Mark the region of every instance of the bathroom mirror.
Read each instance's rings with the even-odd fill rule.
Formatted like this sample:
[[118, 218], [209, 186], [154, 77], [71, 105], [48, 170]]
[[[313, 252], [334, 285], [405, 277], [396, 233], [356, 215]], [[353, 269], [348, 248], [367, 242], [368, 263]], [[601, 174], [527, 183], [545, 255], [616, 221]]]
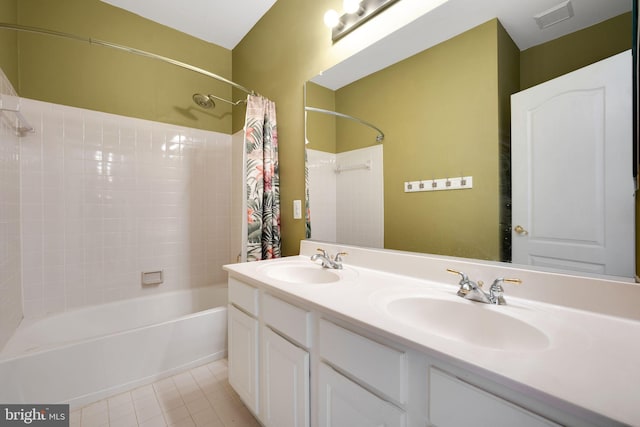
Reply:
[[[537, 84], [535, 73], [520, 72], [520, 66], [531, 66], [535, 52], [524, 57], [509, 35], [511, 30], [494, 20], [471, 27], [458, 34], [428, 46], [426, 51], [403, 58], [399, 57], [393, 42], [403, 42], [397, 33], [382, 41], [391, 59], [378, 70], [364, 70], [369, 66], [366, 51], [318, 75], [305, 84], [305, 106], [340, 112], [366, 121], [380, 128], [386, 134], [382, 143], [376, 141], [377, 132], [355, 121], [311, 111], [306, 112], [305, 130], [310, 196], [309, 204], [311, 239], [341, 243], [486, 260], [511, 262], [512, 227], [511, 220], [510, 95]], [[420, 181], [457, 186], [468, 176], [469, 187], [450, 191], [406, 192], [407, 183]], [[630, 3], [627, 10], [617, 11], [610, 24], [605, 21], [599, 25], [624, 25], [631, 33], [631, 17], [618, 15], [631, 10]], [[328, 218], [336, 211], [348, 212], [352, 222], [340, 225]], [[581, 274], [599, 274], [576, 265], [575, 272]], [[526, 3], [549, 6], [548, 2], [531, 0]]]

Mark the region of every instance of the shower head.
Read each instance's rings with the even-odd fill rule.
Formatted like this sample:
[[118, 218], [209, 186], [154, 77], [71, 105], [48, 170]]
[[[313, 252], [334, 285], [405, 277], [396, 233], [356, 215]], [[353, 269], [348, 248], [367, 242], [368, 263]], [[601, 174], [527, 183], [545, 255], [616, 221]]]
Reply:
[[213, 99], [211, 99], [211, 97], [201, 94], [197, 93], [192, 96], [193, 101], [199, 106], [203, 108], [208, 109], [215, 107], [215, 103]]

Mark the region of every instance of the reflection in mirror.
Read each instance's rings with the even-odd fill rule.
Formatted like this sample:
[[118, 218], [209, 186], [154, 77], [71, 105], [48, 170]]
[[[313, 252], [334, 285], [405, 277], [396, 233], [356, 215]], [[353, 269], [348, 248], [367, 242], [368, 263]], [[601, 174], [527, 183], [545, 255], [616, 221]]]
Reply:
[[[306, 130], [309, 177], [311, 239], [496, 261], [511, 261], [512, 240], [519, 236], [513, 230], [511, 206], [511, 95], [631, 48], [631, 13], [625, 13], [555, 40], [521, 51], [498, 19], [484, 23], [410, 57], [353, 82], [344, 82], [337, 85], [324, 83], [332, 69], [306, 83], [305, 105], [344, 113], [374, 124], [384, 130], [385, 140], [381, 145], [375, 142], [375, 132], [351, 121], [319, 114], [307, 113]], [[454, 179], [465, 176], [473, 177], [473, 188], [459, 191], [405, 192], [405, 182]], [[635, 265], [631, 254], [631, 263], [624, 272], [586, 268], [578, 263], [561, 265], [563, 270], [633, 277]], [[380, 166], [344, 173], [335, 173], [340, 164], [365, 164], [370, 160], [366, 150], [380, 150]], [[365, 199], [382, 207], [380, 213], [365, 205]], [[633, 211], [623, 214], [631, 219], [630, 230], [634, 230]], [[347, 223], [342, 220], [345, 210], [352, 216]], [[348, 175], [355, 180], [343, 183], [338, 181]], [[590, 46], [590, 51], [580, 50], [580, 46]], [[353, 155], [353, 162], [342, 159]], [[627, 143], [630, 151], [632, 142], [630, 136]], [[628, 179], [632, 186], [630, 164]], [[539, 266], [555, 265], [531, 262]], [[381, 174], [379, 178], [372, 176], [375, 171]], [[550, 155], [561, 155], [560, 149]]]
[[[316, 239], [334, 242], [338, 241], [361, 246], [380, 248], [384, 247], [384, 198], [383, 149], [384, 133], [374, 125], [355, 117], [340, 113], [332, 113], [333, 107], [328, 108], [306, 107], [305, 108], [307, 120], [307, 168], [310, 199], [314, 199], [314, 221], [311, 235]], [[335, 135], [329, 134], [322, 135], [322, 130], [333, 132], [336, 127], [335, 120], [340, 122], [347, 120], [358, 126], [371, 128], [376, 132], [375, 145], [342, 152], [335, 152]], [[323, 90], [320, 86], [310, 83], [305, 92], [321, 104], [318, 94]], [[322, 147], [322, 142], [331, 144], [329, 149], [315, 149], [312, 147]], [[318, 143], [310, 143], [309, 136]], [[323, 121], [320, 116], [325, 116]]]

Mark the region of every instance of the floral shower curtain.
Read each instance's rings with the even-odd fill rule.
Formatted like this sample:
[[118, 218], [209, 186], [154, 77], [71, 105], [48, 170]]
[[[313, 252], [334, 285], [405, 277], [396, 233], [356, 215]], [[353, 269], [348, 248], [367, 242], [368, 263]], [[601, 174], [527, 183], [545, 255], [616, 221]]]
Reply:
[[260, 96], [249, 95], [247, 101], [244, 144], [246, 153], [246, 186], [247, 208], [247, 261], [254, 261], [281, 257], [280, 211], [278, 145], [275, 103]]

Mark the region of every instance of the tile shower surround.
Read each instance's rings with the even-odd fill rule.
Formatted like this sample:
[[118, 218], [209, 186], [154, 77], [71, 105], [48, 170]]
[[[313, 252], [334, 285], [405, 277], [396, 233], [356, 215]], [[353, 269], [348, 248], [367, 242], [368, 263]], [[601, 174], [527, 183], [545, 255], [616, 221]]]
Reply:
[[[349, 244], [370, 247], [384, 247], [383, 145], [377, 145], [371, 147], [333, 154], [311, 149], [307, 151], [309, 167], [310, 195], [311, 237], [316, 240], [348, 242]], [[335, 173], [336, 167], [349, 168], [356, 167], [356, 169]], [[368, 162], [370, 166], [368, 170], [357, 168]]]
[[[203, 286], [226, 280], [221, 265], [230, 261], [229, 244], [231, 169], [231, 135], [181, 127], [31, 100], [21, 99], [21, 111], [35, 128], [35, 132], [20, 139], [22, 252], [24, 316], [31, 317], [153, 293]], [[165, 270], [165, 281], [160, 286], [143, 288], [140, 283], [141, 271]]]
[[[18, 139], [12, 127], [12, 118], [10, 114], [1, 114], [0, 119], [0, 350], [17, 327], [22, 317], [22, 304], [16, 303], [22, 300], [21, 280], [20, 219], [19, 209], [20, 195], [20, 173], [19, 144]], [[15, 91], [1, 69], [0, 72], [0, 94], [16, 96]]]

